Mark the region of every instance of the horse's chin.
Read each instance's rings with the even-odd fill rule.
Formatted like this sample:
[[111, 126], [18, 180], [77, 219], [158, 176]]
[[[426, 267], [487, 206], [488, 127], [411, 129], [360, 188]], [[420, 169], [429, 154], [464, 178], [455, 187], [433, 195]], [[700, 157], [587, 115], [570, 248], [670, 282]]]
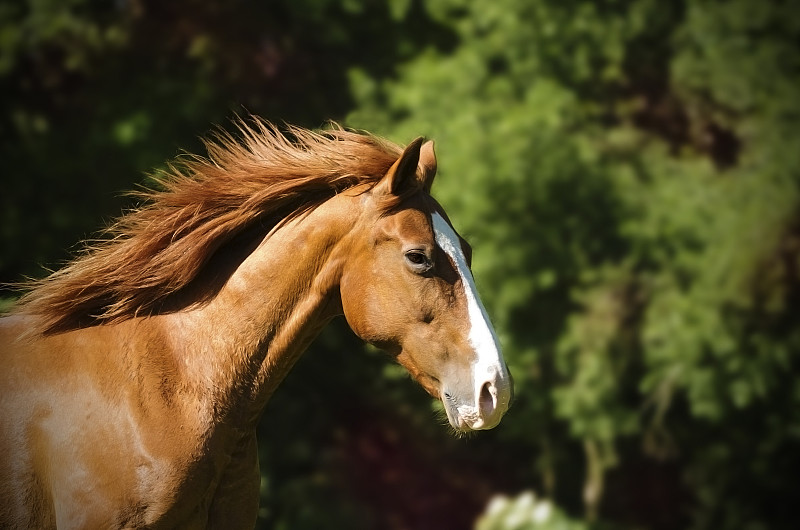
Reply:
[[454, 430], [459, 433], [466, 433], [481, 430], [491, 429], [496, 426], [499, 421], [488, 425], [478, 412], [477, 408], [466, 405], [456, 406], [445, 401], [445, 409], [449, 423]]
[[459, 433], [466, 433], [476, 431], [492, 429], [498, 425], [502, 418], [503, 414], [487, 416], [481, 413], [479, 407], [461, 403], [452, 397], [445, 394], [443, 401], [444, 407], [449, 423], [454, 430]]

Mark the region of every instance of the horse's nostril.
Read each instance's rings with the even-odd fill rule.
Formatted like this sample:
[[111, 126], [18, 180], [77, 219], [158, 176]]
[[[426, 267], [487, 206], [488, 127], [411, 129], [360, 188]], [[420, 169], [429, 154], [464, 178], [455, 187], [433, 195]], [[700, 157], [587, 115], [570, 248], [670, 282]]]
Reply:
[[492, 391], [493, 386], [490, 382], [486, 382], [482, 387], [479, 396], [479, 408], [482, 416], [486, 417], [493, 413], [496, 407], [495, 398], [494, 394]]

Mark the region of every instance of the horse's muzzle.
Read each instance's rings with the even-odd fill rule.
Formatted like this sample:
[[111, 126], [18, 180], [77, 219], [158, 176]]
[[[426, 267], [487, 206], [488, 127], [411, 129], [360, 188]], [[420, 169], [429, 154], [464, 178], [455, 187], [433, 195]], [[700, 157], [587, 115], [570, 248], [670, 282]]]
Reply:
[[487, 430], [497, 426], [508, 409], [513, 396], [512, 382], [507, 369], [503, 366], [491, 370], [481, 378], [473, 378], [476, 382], [470, 391], [461, 394], [445, 389], [442, 393], [443, 401], [448, 419], [452, 427], [459, 431]]

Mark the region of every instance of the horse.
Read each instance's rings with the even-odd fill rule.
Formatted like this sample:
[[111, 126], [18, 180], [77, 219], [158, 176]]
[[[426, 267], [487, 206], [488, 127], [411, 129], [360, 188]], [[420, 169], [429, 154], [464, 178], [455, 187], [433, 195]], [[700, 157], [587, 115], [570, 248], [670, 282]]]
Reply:
[[258, 118], [237, 121], [234, 133], [221, 130], [206, 140], [207, 155], [178, 157], [157, 177], [157, 183], [136, 193], [139, 202], [63, 268], [40, 280], [32, 280], [9, 314], [0, 319], [0, 528], [253, 528], [257, 516], [260, 480], [255, 429], [262, 409], [290, 368], [328, 321], [341, 314], [358, 337], [388, 353], [434, 398], [441, 399], [450, 425], [458, 433], [493, 428], [507, 411], [512, 397], [512, 383], [495, 334], [470, 272], [471, 250], [430, 192], [437, 166], [433, 142], [418, 138], [403, 148], [378, 136], [333, 125], [317, 132], [292, 126], [280, 128]]

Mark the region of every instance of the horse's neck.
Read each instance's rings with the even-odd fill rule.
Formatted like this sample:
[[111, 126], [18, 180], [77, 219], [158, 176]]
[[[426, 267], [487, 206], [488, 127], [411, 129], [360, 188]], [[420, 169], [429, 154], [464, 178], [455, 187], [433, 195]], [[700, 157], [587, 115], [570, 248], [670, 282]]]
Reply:
[[173, 315], [169, 323], [177, 332], [173, 347], [184, 363], [186, 378], [200, 389], [225, 394], [212, 396], [215, 402], [231, 405], [254, 421], [269, 397], [303, 351], [329, 320], [341, 312], [338, 287], [342, 264], [349, 251], [350, 237], [357, 200], [340, 195], [274, 231], [246, 258], [211, 302], [197, 309]]

